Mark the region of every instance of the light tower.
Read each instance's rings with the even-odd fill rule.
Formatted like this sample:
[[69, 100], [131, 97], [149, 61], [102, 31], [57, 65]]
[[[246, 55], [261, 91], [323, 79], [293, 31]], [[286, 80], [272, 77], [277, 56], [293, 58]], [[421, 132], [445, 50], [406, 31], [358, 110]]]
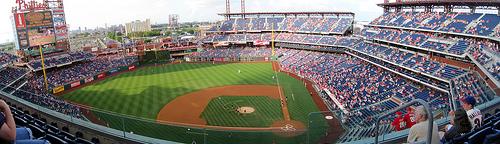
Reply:
[[245, 13], [245, 0], [241, 0], [241, 13]]
[[[229, 14], [230, 12], [230, 0], [226, 0], [226, 14]], [[230, 18], [230, 16], [226, 16], [226, 20], [229, 20]]]
[[226, 13], [229, 14], [230, 12], [230, 0], [226, 0]]

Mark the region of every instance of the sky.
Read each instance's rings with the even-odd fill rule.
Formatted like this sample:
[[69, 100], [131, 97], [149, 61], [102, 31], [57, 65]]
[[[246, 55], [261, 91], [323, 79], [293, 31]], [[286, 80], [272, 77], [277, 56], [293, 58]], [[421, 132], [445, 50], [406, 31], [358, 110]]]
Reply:
[[[135, 20], [140, 20], [151, 19], [152, 24], [159, 23], [168, 23], [168, 14], [179, 14], [179, 22], [206, 21], [218, 21], [224, 19], [216, 14], [225, 12], [225, 0], [64, 0], [67, 23], [71, 30], [88, 27], [89, 28], [104, 27], [106, 23], [108, 26], [112, 25], [121, 24]], [[383, 13], [383, 9], [375, 5], [384, 1], [382, 0], [246, 0], [246, 12], [274, 12], [297, 11], [345, 11], [354, 12], [356, 15], [355, 19], [358, 21], [369, 21], [379, 16]], [[8, 41], [13, 41], [13, 30], [11, 20], [11, 8], [15, 5], [15, 0], [0, 0], [0, 43]], [[240, 12], [240, 0], [231, 0], [231, 12]]]

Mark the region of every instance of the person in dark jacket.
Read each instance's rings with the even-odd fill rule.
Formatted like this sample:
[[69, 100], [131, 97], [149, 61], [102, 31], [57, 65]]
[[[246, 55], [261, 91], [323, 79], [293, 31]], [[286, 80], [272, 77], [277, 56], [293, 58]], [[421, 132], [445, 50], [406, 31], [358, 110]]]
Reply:
[[445, 133], [443, 137], [445, 141], [449, 142], [450, 141], [454, 138], [456, 137], [460, 137], [463, 134], [470, 132], [472, 128], [469, 120], [468, 119], [466, 111], [464, 109], [460, 109], [456, 111], [453, 119], [451, 128], [447, 131]]

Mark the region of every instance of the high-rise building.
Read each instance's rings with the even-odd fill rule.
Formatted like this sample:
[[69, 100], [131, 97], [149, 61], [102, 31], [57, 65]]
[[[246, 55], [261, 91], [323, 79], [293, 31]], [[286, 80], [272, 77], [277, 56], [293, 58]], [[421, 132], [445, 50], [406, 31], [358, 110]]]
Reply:
[[128, 35], [131, 33], [136, 32], [144, 32], [151, 31], [151, 27], [150, 20], [148, 19], [144, 20], [146, 21], [142, 21], [138, 20], [130, 22], [125, 24], [125, 34]]
[[175, 14], [170, 14], [169, 17], [169, 26], [172, 27], [178, 27], [179, 25], [178, 21], [179, 19], [179, 15]]

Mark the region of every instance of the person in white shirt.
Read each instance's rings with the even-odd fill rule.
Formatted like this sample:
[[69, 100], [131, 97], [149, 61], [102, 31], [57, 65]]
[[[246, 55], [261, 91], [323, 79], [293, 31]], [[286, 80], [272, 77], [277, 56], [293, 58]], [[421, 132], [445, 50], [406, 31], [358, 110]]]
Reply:
[[[424, 142], [427, 140], [428, 132], [428, 128], [429, 124], [427, 112], [424, 108], [423, 106], [419, 106], [418, 108], [417, 106], [415, 113], [415, 117], [417, 124], [413, 125], [410, 129], [409, 134], [407, 140], [408, 143], [415, 143]], [[438, 131], [437, 123], [433, 123], [432, 136], [431, 144], [439, 144], [440, 142]]]
[[481, 127], [483, 123], [483, 118], [480, 110], [476, 108], [475, 109], [476, 102], [475, 98], [471, 96], [466, 96], [460, 100], [461, 102], [462, 108], [466, 111], [467, 115], [468, 118], [471, 124], [473, 130], [477, 129]]

